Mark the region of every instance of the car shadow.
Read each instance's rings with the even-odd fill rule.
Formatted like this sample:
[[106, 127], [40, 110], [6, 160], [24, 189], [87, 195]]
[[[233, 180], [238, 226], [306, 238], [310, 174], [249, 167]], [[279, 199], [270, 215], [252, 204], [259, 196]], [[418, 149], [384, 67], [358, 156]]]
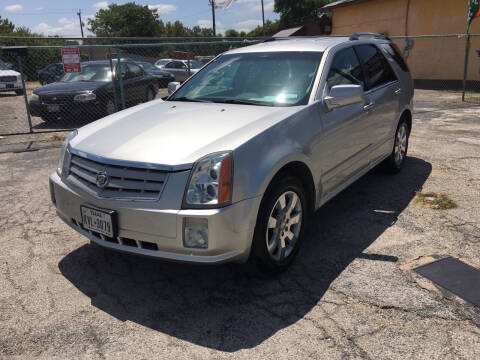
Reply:
[[420, 190], [431, 172], [431, 164], [415, 157], [409, 157], [402, 172], [395, 176], [384, 175], [375, 169], [323, 206], [314, 216], [312, 227], [296, 260], [288, 270], [275, 276], [267, 276], [248, 266], [229, 264], [218, 266], [198, 266], [165, 262], [107, 251], [95, 245], [84, 245], [64, 257], [59, 264], [60, 271], [70, 282], [91, 299], [92, 305], [122, 321], [128, 320], [183, 340], [206, 347], [228, 352], [255, 347], [277, 332], [302, 318], [316, 306], [331, 284], [356, 257], [378, 261], [397, 262], [397, 257], [387, 254], [367, 254], [362, 252], [389, 227], [395, 223], [399, 215], [411, 201], [416, 191]]

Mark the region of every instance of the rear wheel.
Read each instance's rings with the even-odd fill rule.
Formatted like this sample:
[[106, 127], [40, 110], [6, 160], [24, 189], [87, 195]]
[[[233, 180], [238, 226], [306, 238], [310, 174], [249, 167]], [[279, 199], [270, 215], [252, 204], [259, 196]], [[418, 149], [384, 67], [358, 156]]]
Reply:
[[389, 173], [394, 174], [400, 172], [404, 165], [407, 156], [408, 146], [410, 131], [409, 127], [406, 121], [402, 119], [399, 124], [396, 131], [395, 135], [394, 146], [392, 152], [389, 157], [385, 160], [384, 165], [385, 170]]
[[264, 269], [268, 271], [280, 271], [285, 269], [290, 265], [297, 253], [304, 236], [305, 229], [308, 221], [309, 211], [304, 190], [301, 182], [296, 177], [288, 176], [279, 180], [272, 184], [263, 199], [260, 208], [255, 229], [251, 257]]

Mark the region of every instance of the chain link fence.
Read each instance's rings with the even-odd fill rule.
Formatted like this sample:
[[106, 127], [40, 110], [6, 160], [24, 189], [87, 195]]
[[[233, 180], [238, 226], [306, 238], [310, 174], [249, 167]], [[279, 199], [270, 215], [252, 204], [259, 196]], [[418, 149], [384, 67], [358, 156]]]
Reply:
[[[230, 49], [254, 44], [263, 40], [254, 38], [239, 39], [211, 38], [139, 38], [115, 39], [115, 44], [108, 38], [67, 39], [59, 38], [37, 38], [21, 39], [2, 37], [0, 41], [0, 62], [0, 121], [0, 136], [44, 133], [74, 129], [109, 114], [134, 105], [166, 96], [168, 83], [172, 81], [182, 82], [215, 56]], [[461, 94], [463, 87], [465, 56], [467, 39], [464, 35], [391, 37], [407, 60], [417, 89], [432, 89]], [[480, 35], [470, 35], [470, 49], [466, 76], [465, 102], [480, 103]], [[66, 47], [78, 47], [82, 65], [81, 73], [63, 74], [61, 50]], [[8, 50], [10, 46], [22, 47], [20, 54]]]
[[[248, 39], [204, 41], [182, 41], [185, 40], [143, 43], [119, 43], [114, 45], [94, 44], [87, 45], [58, 40], [56, 45], [18, 45], [22, 41], [16, 41], [15, 49], [10, 47], [12, 42], [7, 40], [3, 43], [0, 66], [0, 136], [63, 131], [79, 127], [107, 115], [132, 106], [166, 96], [168, 83], [174, 81], [183, 82], [205, 64], [219, 54], [231, 49], [258, 43], [257, 39]], [[81, 61], [81, 73], [64, 73], [61, 51], [66, 47], [78, 48]]]

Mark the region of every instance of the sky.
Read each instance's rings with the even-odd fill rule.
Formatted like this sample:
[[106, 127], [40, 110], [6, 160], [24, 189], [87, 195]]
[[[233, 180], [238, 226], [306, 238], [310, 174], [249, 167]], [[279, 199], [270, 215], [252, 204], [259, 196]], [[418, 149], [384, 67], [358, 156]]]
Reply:
[[[107, 7], [109, 3], [122, 4], [133, 0], [106, 1], [90, 0], [0, 0], [0, 14], [3, 18], [7, 18], [17, 26], [26, 26], [35, 32], [44, 34], [46, 36], [56, 35], [73, 37], [80, 36], [79, 20], [77, 14], [80, 8], [83, 22], [87, 24], [87, 19], [95, 14], [99, 9]], [[160, 18], [165, 22], [179, 20], [185, 25], [191, 27], [196, 25], [211, 28], [212, 20], [211, 8], [208, 0], [135, 0], [136, 3], [156, 8]], [[226, 10], [216, 8], [216, 21], [217, 33], [222, 33], [226, 30], [232, 28], [239, 31], [249, 31], [262, 23], [261, 0], [234, 0], [233, 4]], [[273, 6], [274, 0], [264, 0], [265, 14], [265, 19], [273, 20], [278, 18], [277, 14], [273, 13]]]

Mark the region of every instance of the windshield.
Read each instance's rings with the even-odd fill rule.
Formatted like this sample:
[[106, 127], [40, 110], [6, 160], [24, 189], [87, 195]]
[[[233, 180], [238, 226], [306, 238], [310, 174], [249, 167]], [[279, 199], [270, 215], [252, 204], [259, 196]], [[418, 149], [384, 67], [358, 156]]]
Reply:
[[0, 70], [9, 70], [9, 69], [6, 64], [0, 61]]
[[[199, 69], [204, 66], [204, 64], [196, 60], [190, 60], [190, 65], [191, 69]], [[185, 62], [188, 66], [188, 61], [186, 61]]]
[[110, 68], [108, 65], [87, 65], [82, 67], [80, 73], [68, 73], [63, 76], [60, 81], [63, 82], [109, 82], [112, 80], [112, 76]]
[[155, 64], [155, 65], [160, 66], [161, 66], [165, 65], [171, 61], [172, 60], [166, 59], [160, 59], [162, 60], [158, 60]]
[[148, 72], [149, 71], [156, 70], [156, 69], [152, 64], [148, 63], [136, 63], [140, 66], [146, 71]]
[[254, 53], [228, 54], [219, 57], [209, 64], [181, 87], [167, 100], [180, 101], [204, 101], [261, 105], [282, 106], [305, 105], [308, 101], [319, 65], [322, 56], [322, 52], [273, 52], [269, 53]]

